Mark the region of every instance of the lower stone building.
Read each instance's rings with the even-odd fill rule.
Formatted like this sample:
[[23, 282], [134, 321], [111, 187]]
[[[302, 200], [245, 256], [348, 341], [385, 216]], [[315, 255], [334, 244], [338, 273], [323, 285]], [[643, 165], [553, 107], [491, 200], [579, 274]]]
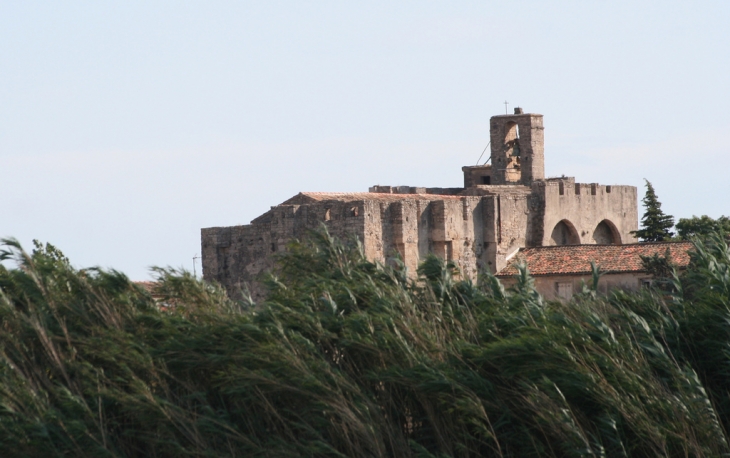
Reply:
[[583, 284], [590, 285], [592, 281], [591, 261], [598, 266], [602, 274], [598, 284], [598, 292], [604, 294], [612, 290], [618, 289], [633, 291], [652, 284], [654, 280], [651, 273], [644, 268], [641, 257], [666, 256], [667, 250], [673, 263], [679, 270], [686, 269], [690, 261], [689, 251], [693, 249], [692, 242], [654, 242], [622, 245], [576, 245], [522, 248], [508, 265], [496, 275], [506, 287], [514, 284], [518, 273], [517, 264], [524, 262], [534, 280], [537, 291], [547, 300], [569, 300], [575, 293], [580, 292]]
[[368, 192], [350, 193], [301, 192], [255, 219], [249, 225], [204, 228], [201, 232], [203, 275], [206, 280], [221, 282], [233, 296], [244, 290], [250, 291], [255, 300], [264, 294], [256, 280], [262, 272], [273, 267], [275, 255], [285, 249], [291, 239], [305, 237], [309, 231], [324, 224], [335, 237], [358, 237], [369, 260], [385, 262], [398, 254], [413, 276], [421, 260], [429, 253], [454, 261], [466, 276], [474, 278], [481, 269], [499, 272], [520, 248], [559, 245], [600, 244], [618, 245], [637, 241], [631, 233], [638, 228], [637, 189], [632, 186], [600, 185], [596, 183], [576, 183], [573, 177], [545, 178], [543, 116], [538, 114], [524, 114], [518, 107], [513, 115], [493, 116], [490, 121], [491, 164], [462, 167], [465, 185], [460, 188], [434, 188], [403, 186], [373, 186]]

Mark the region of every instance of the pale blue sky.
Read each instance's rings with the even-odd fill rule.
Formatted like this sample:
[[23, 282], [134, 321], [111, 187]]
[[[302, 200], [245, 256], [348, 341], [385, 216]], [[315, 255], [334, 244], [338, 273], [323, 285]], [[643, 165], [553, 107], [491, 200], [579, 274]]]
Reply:
[[300, 191], [366, 191], [370, 185], [459, 186], [462, 166], [473, 164], [487, 143], [489, 116], [504, 113], [504, 100], [545, 116], [546, 174], [575, 176], [578, 181], [642, 186], [644, 176], [653, 182], [665, 210], [676, 217], [730, 214], [730, 2], [724, 1], [378, 2], [364, 2], [186, 2], [182, 1], [66, 2], [0, 1], [0, 169], [2, 173], [0, 235], [15, 236], [28, 247], [33, 238], [57, 244], [77, 266], [98, 265], [120, 269], [135, 279], [146, 279], [148, 265], [192, 266], [201, 227], [243, 224]]

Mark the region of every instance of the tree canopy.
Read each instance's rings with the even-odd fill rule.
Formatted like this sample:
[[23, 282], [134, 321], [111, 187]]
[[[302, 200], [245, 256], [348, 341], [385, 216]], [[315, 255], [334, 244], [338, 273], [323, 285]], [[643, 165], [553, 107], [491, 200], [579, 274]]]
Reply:
[[671, 239], [674, 233], [669, 230], [674, 226], [674, 220], [673, 216], [664, 214], [661, 208], [661, 204], [658, 199], [652, 184], [646, 179], [646, 194], [642, 200], [645, 212], [641, 220], [641, 229], [632, 232], [636, 237], [640, 238], [642, 242], [652, 242], [663, 241]]
[[730, 235], [730, 218], [726, 216], [720, 216], [717, 220], [705, 215], [698, 217], [693, 215], [692, 218], [680, 218], [676, 226], [677, 232], [680, 239], [684, 240], [688, 240], [693, 237], [698, 236], [702, 237], [717, 232], [721, 232], [726, 235]]

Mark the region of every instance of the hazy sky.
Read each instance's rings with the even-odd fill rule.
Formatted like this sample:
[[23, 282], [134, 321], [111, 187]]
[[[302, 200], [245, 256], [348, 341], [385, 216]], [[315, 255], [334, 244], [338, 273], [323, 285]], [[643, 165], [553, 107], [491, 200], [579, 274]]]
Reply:
[[505, 112], [504, 101], [544, 115], [547, 176], [574, 175], [577, 181], [642, 186], [644, 177], [653, 182], [665, 211], [677, 217], [730, 215], [730, 2], [726, 1], [508, 1], [227, 2], [211, 1], [39, 2], [0, 1], [0, 235], [17, 237], [28, 249], [33, 238], [57, 244], [78, 267], [97, 265], [120, 269], [134, 279], [146, 279], [151, 265], [192, 267], [192, 259], [200, 250], [200, 227], [243, 224], [300, 191], [366, 191], [371, 185], [460, 186], [461, 166], [474, 164], [489, 140], [489, 117]]

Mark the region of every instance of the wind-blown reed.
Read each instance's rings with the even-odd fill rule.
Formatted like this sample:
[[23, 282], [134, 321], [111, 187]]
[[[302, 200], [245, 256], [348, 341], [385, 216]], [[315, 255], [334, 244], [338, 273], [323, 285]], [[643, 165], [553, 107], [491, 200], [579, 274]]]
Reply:
[[157, 269], [159, 302], [118, 272], [99, 269], [75, 269], [55, 247], [38, 245], [29, 255], [13, 240], [5, 240], [2, 259], [15, 261], [16, 268], [0, 267], [0, 450], [3, 456], [320, 456], [343, 457], [402, 456], [434, 457], [627, 456], [724, 456], [730, 452], [726, 433], [730, 420], [730, 249], [719, 234], [698, 242], [687, 273], [671, 278], [671, 288], [601, 296], [589, 285], [569, 304], [546, 302], [538, 294], [526, 269], [522, 268], [515, 288], [506, 292], [496, 278], [485, 274], [478, 284], [460, 280], [454, 266], [431, 256], [419, 269], [420, 281], [409, 281], [404, 270], [368, 263], [357, 244], [344, 245], [320, 230], [305, 243], [294, 243], [280, 260], [277, 275], [266, 279], [270, 292], [266, 303], [232, 302], [222, 289], [174, 269]]

